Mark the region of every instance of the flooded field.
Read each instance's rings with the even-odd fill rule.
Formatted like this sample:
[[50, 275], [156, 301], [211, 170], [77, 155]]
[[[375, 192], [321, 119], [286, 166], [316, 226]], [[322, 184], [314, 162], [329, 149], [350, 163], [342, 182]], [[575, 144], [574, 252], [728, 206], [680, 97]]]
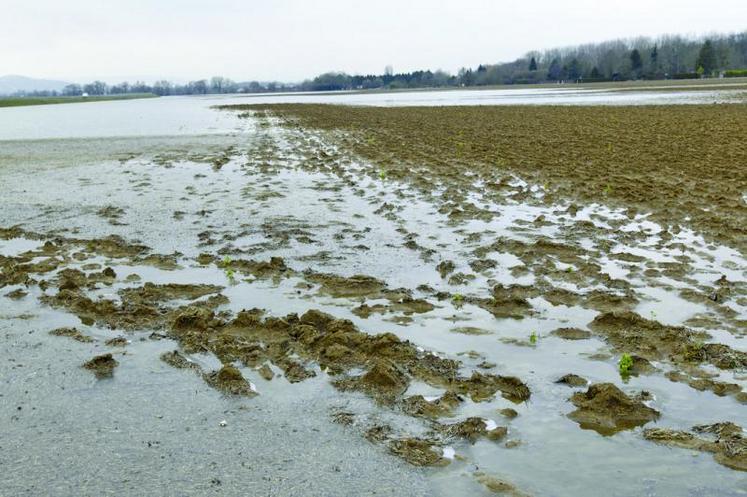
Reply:
[[[294, 97], [396, 107], [272, 106], [213, 108], [218, 105], [265, 103], [267, 97], [179, 98], [0, 110], [0, 381], [0, 495], [270, 495], [747, 496], [747, 263], [745, 231], [747, 204], [747, 109], [741, 104], [635, 107], [464, 107], [475, 103], [546, 103], [588, 103], [586, 93], [561, 94], [540, 90], [503, 96], [466, 92]], [[448, 97], [455, 108], [398, 108], [402, 105], [430, 105]], [[676, 91], [656, 97], [695, 103]], [[630, 92], [629, 103], [648, 103], [643, 93]], [[697, 97], [712, 103], [714, 96], [700, 90]]]

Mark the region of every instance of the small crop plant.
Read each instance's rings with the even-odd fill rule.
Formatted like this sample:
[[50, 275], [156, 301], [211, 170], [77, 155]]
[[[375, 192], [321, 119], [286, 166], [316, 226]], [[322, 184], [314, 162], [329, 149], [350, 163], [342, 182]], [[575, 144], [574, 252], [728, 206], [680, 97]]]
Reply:
[[221, 265], [227, 278], [233, 282], [235, 278], [235, 273], [231, 265], [233, 260], [227, 255], [221, 260]]
[[633, 365], [633, 360], [629, 353], [624, 353], [619, 360], [618, 365], [619, 373], [623, 376], [629, 376], [631, 372]]

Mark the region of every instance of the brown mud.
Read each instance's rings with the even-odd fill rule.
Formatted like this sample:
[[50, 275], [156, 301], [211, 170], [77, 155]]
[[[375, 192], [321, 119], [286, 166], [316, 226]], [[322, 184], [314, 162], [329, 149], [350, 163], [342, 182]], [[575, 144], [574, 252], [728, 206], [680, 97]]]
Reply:
[[644, 404], [642, 400], [647, 398], [645, 391], [632, 399], [612, 383], [592, 384], [586, 392], [577, 392], [569, 400], [578, 408], [567, 416], [578, 423], [582, 428], [594, 430], [603, 435], [612, 435], [620, 431], [634, 428], [659, 419], [660, 413]]
[[[160, 258], [142, 246], [126, 244], [122, 239], [111, 238], [83, 241], [58, 239], [58, 243], [44, 245], [43, 253], [56, 264], [18, 264], [15, 278], [29, 285], [33, 284], [29, 275], [52, 273], [48, 279], [37, 282], [46, 289], [40, 298], [42, 302], [78, 316], [82, 322], [114, 330], [165, 332], [179, 342], [185, 352], [212, 352], [224, 365], [218, 371], [206, 372], [179, 351], [162, 354], [161, 359], [174, 367], [196, 371], [211, 386], [227, 394], [250, 397], [257, 394], [253, 386], [242, 374], [237, 364], [256, 370], [266, 381], [276, 376], [269, 364], [279, 369], [292, 384], [325, 372], [340, 391], [360, 391], [382, 405], [406, 415], [429, 420], [432, 424], [431, 440], [396, 436], [385, 431], [379, 437], [395, 454], [416, 465], [449, 464], [440, 454], [440, 446], [452, 439], [463, 439], [473, 442], [480, 438], [499, 440], [507, 434], [505, 426], [488, 429], [485, 420], [473, 418], [448, 424], [439, 424], [438, 419], [451, 416], [466, 397], [477, 403], [490, 400], [497, 394], [517, 403], [530, 399], [530, 389], [516, 377], [474, 372], [467, 376], [460, 374], [461, 362], [435, 355], [389, 333], [374, 335], [361, 331], [351, 322], [315, 310], [281, 317], [266, 316], [260, 309], [246, 310], [233, 315], [215, 310], [228, 300], [220, 293], [224, 287], [202, 284], [138, 284], [137, 279], [127, 278], [127, 286], [116, 291], [118, 298], [92, 298], [89, 293], [118, 282], [118, 275], [110, 267], [100, 270], [100, 264], [83, 264], [89, 271], [65, 267], [66, 261], [82, 264], [89, 256], [100, 255], [131, 263]], [[435, 307], [423, 299], [412, 299], [410, 291], [403, 289], [391, 290], [381, 281], [365, 276], [342, 277], [323, 273], [305, 272], [303, 277], [323, 294], [346, 299], [385, 298], [391, 303], [386, 307], [402, 312], [428, 312]], [[231, 260], [230, 265], [235, 271], [265, 277], [292, 272], [279, 257], [266, 262]], [[110, 376], [118, 363], [110, 353], [95, 357], [83, 366], [101, 378]], [[414, 380], [446, 391], [439, 399], [428, 401], [421, 396], [404, 397], [406, 390]], [[64, 328], [51, 333], [83, 341], [91, 340], [74, 328]], [[104, 341], [106, 345], [114, 347], [127, 345], [127, 339], [120, 335]], [[226, 261], [200, 256], [202, 263], [214, 263], [225, 270]], [[20, 255], [13, 262], [36, 258], [39, 253]]]
[[[623, 159], [616, 142], [595, 148], [576, 139], [560, 144], [554, 136], [538, 135], [532, 151], [521, 125], [508, 128], [495, 120], [526, 120], [511, 110], [485, 110], [486, 132], [475, 135], [474, 123], [445, 138], [475, 110], [418, 109], [409, 116], [400, 109], [351, 109], [351, 118], [340, 125], [336, 108], [274, 107], [290, 130], [301, 129], [307, 141], [293, 142], [301, 170], [336, 174], [340, 182], [315, 181], [313, 189], [321, 196], [349, 188], [381, 218], [398, 224], [391, 245], [425, 262], [436, 278], [408, 289], [389, 284], [389, 277], [358, 274], [360, 267], [341, 276], [333, 266], [351, 253], [372, 253], [380, 248], [364, 240], [368, 220], [356, 213], [356, 221], [334, 229], [335, 251], [321, 243], [314, 225], [290, 217], [221, 231], [210, 223], [197, 236], [199, 257], [155, 253], [142, 243], [115, 236], [86, 240], [57, 233], [38, 235], [18, 228], [0, 229], [0, 239], [24, 238], [41, 242], [41, 247], [13, 256], [0, 256], [0, 288], [17, 285], [6, 297], [24, 299], [38, 288], [43, 303], [75, 315], [84, 324], [115, 331], [103, 344], [113, 348], [127, 345], [127, 332], [152, 331], [151, 339], [173, 338], [180, 348], [160, 356], [166, 364], [193, 372], [227, 396], [252, 397], [258, 394], [250, 380], [301, 383], [315, 377], [327, 378], [342, 398], [369, 398], [389, 416], [402, 416], [410, 425], [404, 429], [387, 421], [358, 418], [353, 412], [337, 412], [335, 422], [361, 429], [363, 435], [414, 466], [443, 466], [454, 460], [450, 443], [469, 451], [469, 443], [513, 447], [523, 444], [516, 433], [474, 414], [474, 403], [530, 401], [530, 385], [507, 372], [501, 358], [462, 349], [447, 355], [417, 347], [418, 336], [407, 324], [428, 324], [429, 319], [445, 320], [454, 340], [484, 343], [548, 357], [548, 346], [583, 347], [602, 340], [607, 346], [579, 356], [614, 364], [623, 353], [633, 360], [622, 381], [653, 374], [744, 403], [747, 395], [736, 382], [747, 366], [747, 353], [717, 341], [718, 332], [745, 333], [745, 318], [733, 309], [747, 305], [747, 284], [718, 276], [698, 278], [694, 255], [708, 260], [712, 246], [687, 247], [672, 238], [691, 225], [715, 241], [741, 249], [745, 212], [738, 194], [746, 188], [741, 172], [718, 165], [710, 154], [722, 153], [729, 165], [743, 158], [745, 148], [734, 144], [731, 130], [710, 130], [705, 134], [733, 142], [710, 146], [701, 161], [717, 169], [707, 181], [682, 150], [703, 138], [677, 134], [673, 155], [682, 177], [674, 181], [665, 168], [645, 172], [646, 182], [631, 182], [642, 166], [629, 157], [613, 167], [607, 161]], [[552, 373], [545, 386], [576, 407], [568, 416], [582, 427], [608, 436], [658, 420], [661, 413], [647, 405], [653, 398], [645, 393], [629, 394], [610, 383], [594, 383], [568, 371], [580, 372], [593, 381], [604, 381], [575, 362]], [[287, 285], [294, 297], [344, 309], [367, 322], [343, 320], [305, 305], [296, 314], [279, 308], [228, 310], [235, 285], [256, 282], [261, 286]], [[643, 317], [649, 287], [671, 292], [705, 310], [679, 327]], [[249, 216], [265, 208], [263, 202], [290, 196], [289, 189], [272, 190], [281, 169], [275, 156], [284, 153], [272, 143], [256, 152], [261, 183], [244, 187], [241, 197], [259, 203]], [[120, 267], [146, 265], [171, 272], [182, 266], [226, 274], [225, 286], [200, 282], [153, 284], [134, 274], [123, 277]], [[433, 234], [404, 224], [409, 199], [430, 202], [452, 232], [458, 251]], [[744, 439], [733, 431], [712, 436], [692, 430], [692, 449], [708, 451], [740, 470]], [[656, 109], [611, 112], [607, 126], [620, 132], [636, 114], [640, 124], [619, 140], [654, 146], [641, 130], [655, 117], [672, 126]], [[641, 223], [630, 232], [621, 228], [647, 214], [665, 227], [648, 249], [676, 255], [664, 261], [632, 253], [651, 239]], [[528, 125], [555, 133], [573, 111], [586, 115], [590, 110], [545, 109], [534, 112], [549, 121]], [[491, 230], [479, 227], [509, 216], [512, 204], [542, 208], [547, 212]], [[586, 211], [587, 219], [579, 218], [589, 200], [627, 208], [621, 219]], [[503, 480], [480, 473], [474, 477], [489, 490], [507, 495], [525, 495]], [[417, 116], [434, 120], [422, 126], [443, 139], [418, 143], [420, 131], [403, 128]], [[87, 363], [97, 375], [110, 375], [117, 363], [109, 353]], [[321, 129], [343, 152], [311, 146], [310, 128]], [[201, 160], [222, 174], [232, 168], [229, 150]], [[561, 319], [535, 336], [550, 310], [562, 315], [566, 306], [586, 317]], [[106, 205], [97, 213], [118, 227], [128, 212]], [[378, 176], [393, 192], [367, 193], [364, 175]], [[206, 353], [221, 361], [215, 371], [204, 370], [189, 355]], [[402, 325], [406, 334], [370, 333], [363, 328], [382, 330], [382, 322]], [[176, 222], [194, 215], [210, 221], [211, 209], [175, 212]], [[354, 174], [347, 170], [353, 153], [372, 161]], [[487, 405], [507, 423], [518, 416], [516, 409]], [[81, 341], [92, 340], [72, 327], [53, 333]], [[742, 127], [743, 118], [728, 111], [721, 121]], [[660, 443], [669, 433], [646, 430], [646, 438]], [[651, 164], [660, 153], [645, 149], [642, 164]], [[586, 133], [586, 123], [576, 122], [573, 137]], [[247, 246], [240, 238], [260, 236], [264, 241]], [[612, 275], [611, 263], [627, 271], [628, 277]], [[490, 316], [478, 323], [464, 323], [477, 313]], [[521, 324], [528, 327], [519, 338], [508, 334]], [[341, 196], [326, 199], [333, 213]], [[509, 200], [505, 212], [490, 206]], [[497, 253], [510, 259], [509, 264], [493, 260]], [[292, 250], [299, 245], [310, 250], [296, 256]], [[164, 157], [163, 168], [181, 159]], [[436, 132], [441, 120], [457, 119]], [[507, 132], [511, 140], [492, 134]]]
[[574, 198], [581, 202], [606, 202], [653, 212], [654, 219], [672, 227], [683, 222], [743, 251], [747, 250], [747, 207], [741, 197], [747, 189], [747, 145], [743, 139], [747, 131], [747, 113], [744, 105], [716, 105], [600, 107], [503, 106], [491, 107], [358, 107], [308, 104], [275, 104], [252, 106], [231, 106], [231, 110], [268, 112], [284, 119], [291, 125], [336, 132], [343, 146], [385, 168], [389, 177], [410, 182], [430, 191], [435, 176], [465, 190], [474, 178], [461, 174], [462, 169], [474, 172], [487, 182], [490, 188], [501, 189], [500, 173], [515, 172], [531, 183], [546, 185], [552, 197]]
[[742, 471], [747, 471], [747, 439], [744, 435], [744, 431], [742, 427], [730, 422], [694, 426], [691, 431], [674, 430], [663, 428], [644, 429], [644, 437], [648, 440], [664, 445], [712, 453], [715, 461], [729, 468]]
[[707, 333], [677, 326], [668, 326], [655, 321], [646, 319], [632, 312], [599, 314], [589, 326], [609, 342], [618, 352], [633, 352], [633, 364], [630, 372], [634, 374], [648, 374], [656, 369], [651, 365], [651, 361], [659, 361], [668, 362], [678, 367], [677, 371], [671, 372], [667, 375], [669, 379], [686, 383], [698, 390], [711, 390], [718, 395], [735, 395], [741, 393], [741, 388], [735, 384], [726, 389], [724, 383], [700, 377], [699, 365], [710, 364], [722, 370], [740, 370], [747, 367], [747, 353], [719, 343], [703, 343], [712, 337]]
[[527, 494], [519, 490], [512, 484], [506, 481], [478, 471], [474, 473], [474, 477], [487, 489], [493, 493], [507, 497], [529, 497]]
[[454, 411], [464, 400], [461, 396], [452, 392], [448, 392], [440, 397], [431, 401], [426, 400], [422, 395], [417, 395], [405, 398], [401, 402], [402, 411], [412, 416], [422, 417], [434, 419], [452, 416]]
[[82, 365], [84, 368], [92, 371], [97, 378], [104, 378], [111, 377], [115, 368], [120, 364], [113, 357], [111, 353], [96, 356]]
[[570, 373], [563, 376], [556, 381], [556, 383], [566, 385], [570, 387], [585, 387], [589, 384], [588, 380], [580, 376], [575, 374]]
[[507, 427], [499, 426], [489, 429], [488, 425], [484, 419], [477, 417], [470, 417], [463, 421], [444, 425], [438, 425], [436, 429], [449, 438], [461, 438], [469, 440], [473, 444], [481, 438], [486, 438], [493, 441], [500, 441], [507, 435], [508, 431]]
[[415, 438], [407, 438], [390, 441], [389, 446], [391, 453], [403, 459], [414, 466], [444, 466], [449, 464], [448, 460], [442, 457], [442, 453], [432, 441]]
[[221, 391], [228, 394], [235, 395], [252, 396], [257, 394], [252, 388], [251, 384], [246, 380], [238, 369], [232, 366], [224, 366], [219, 370], [204, 375], [205, 380], [208, 384]]
[[85, 335], [75, 328], [56, 328], [58, 329], [51, 330], [48, 334], [55, 336], [62, 336], [71, 338], [74, 340], [84, 343], [89, 343], [95, 341], [90, 336]]
[[591, 333], [589, 331], [583, 330], [576, 328], [560, 328], [551, 332], [551, 334], [567, 340], [582, 340], [587, 339], [591, 337]]

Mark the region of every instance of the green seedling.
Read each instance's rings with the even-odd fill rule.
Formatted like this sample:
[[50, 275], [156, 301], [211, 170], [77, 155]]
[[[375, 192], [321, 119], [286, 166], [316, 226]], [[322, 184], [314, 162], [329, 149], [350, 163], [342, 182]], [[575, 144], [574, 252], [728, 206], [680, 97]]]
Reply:
[[452, 300], [455, 305], [460, 305], [462, 304], [464, 300], [464, 296], [462, 294], [458, 293], [457, 293], [452, 296]]
[[612, 191], [612, 186], [609, 184], [607, 184], [604, 189], [604, 191], [605, 195], [609, 195]]
[[529, 340], [530, 344], [535, 345], [536, 345], [537, 342], [539, 337], [536, 331], [532, 331], [532, 332], [530, 335]]
[[235, 275], [234, 271], [231, 267], [232, 259], [227, 255], [223, 258], [222, 263], [223, 268], [226, 276], [230, 281], [234, 281]]
[[565, 272], [571, 274], [569, 273], [573, 273], [573, 267], [570, 266], [565, 269]]
[[626, 376], [630, 375], [631, 369], [633, 365], [633, 359], [628, 353], [624, 353], [619, 360], [618, 365], [619, 372], [621, 376]]
[[387, 174], [386, 170], [382, 169], [379, 172], [379, 177], [382, 181], [386, 179], [387, 175]]

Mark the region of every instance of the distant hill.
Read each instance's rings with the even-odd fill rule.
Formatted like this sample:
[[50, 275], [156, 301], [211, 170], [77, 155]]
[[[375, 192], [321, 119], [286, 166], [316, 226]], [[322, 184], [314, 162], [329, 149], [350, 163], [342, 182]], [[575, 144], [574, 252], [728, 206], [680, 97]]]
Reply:
[[60, 91], [69, 83], [62, 81], [38, 79], [15, 75], [8, 75], [4, 76], [0, 76], [0, 95], [9, 95], [17, 92], [50, 91], [55, 90]]

